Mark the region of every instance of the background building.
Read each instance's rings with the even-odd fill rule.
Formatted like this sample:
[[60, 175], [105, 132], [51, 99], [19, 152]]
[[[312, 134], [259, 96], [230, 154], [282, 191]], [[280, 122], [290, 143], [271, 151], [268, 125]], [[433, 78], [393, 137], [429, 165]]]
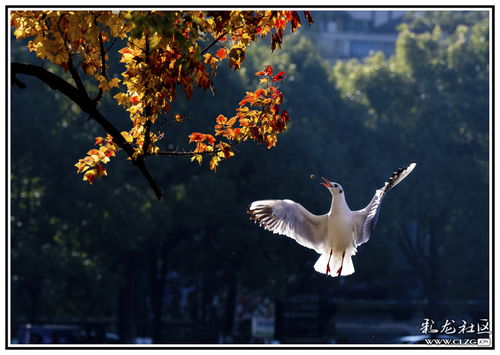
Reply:
[[402, 22], [406, 12], [404, 11], [318, 11], [313, 13], [313, 17], [315, 20], [315, 25], [311, 27], [314, 38], [319, 44], [323, 55], [332, 60], [350, 58], [362, 58], [368, 56], [371, 51], [380, 51], [387, 55], [393, 55], [397, 36], [397, 26]]

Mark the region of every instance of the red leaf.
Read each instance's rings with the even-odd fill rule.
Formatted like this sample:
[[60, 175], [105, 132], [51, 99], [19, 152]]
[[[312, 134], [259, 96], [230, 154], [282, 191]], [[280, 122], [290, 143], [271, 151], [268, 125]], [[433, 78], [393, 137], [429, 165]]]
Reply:
[[282, 71], [280, 72], [274, 76], [273, 75], [273, 80], [274, 82], [278, 81], [282, 79], [285, 73], [286, 72]]
[[309, 11], [304, 11], [304, 14], [306, 18], [307, 19], [309, 24], [312, 24], [314, 21]]
[[289, 121], [289, 116], [287, 112], [288, 111], [283, 110], [281, 114], [281, 116], [284, 121], [285, 122]]
[[300, 18], [297, 12], [296, 11], [292, 11], [291, 16], [292, 14], [292, 32], [294, 32], [299, 26], [300, 28]]
[[211, 135], [210, 134], [206, 134], [205, 137], [205, 138], [208, 142], [209, 144], [213, 146], [215, 142], [215, 138]]
[[281, 18], [277, 18], [275, 22], [275, 27], [279, 29], [284, 29], [286, 25], [286, 21], [285, 21], [282, 19]]
[[222, 60], [227, 57], [227, 50], [225, 48], [221, 48], [217, 51], [216, 56], [221, 60]]
[[223, 152], [224, 155], [226, 159], [229, 159], [231, 156], [231, 152], [232, 152], [231, 148], [227, 147], [224, 147]]

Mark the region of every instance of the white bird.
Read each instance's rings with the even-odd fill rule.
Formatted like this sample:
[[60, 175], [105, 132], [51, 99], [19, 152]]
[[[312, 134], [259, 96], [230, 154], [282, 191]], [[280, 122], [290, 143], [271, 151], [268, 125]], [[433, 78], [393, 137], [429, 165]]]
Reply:
[[344, 190], [341, 185], [324, 178], [325, 183], [320, 183], [332, 193], [332, 199], [330, 211], [323, 215], [314, 215], [301, 205], [291, 200], [262, 200], [252, 202], [248, 210], [251, 219], [267, 230], [293, 238], [298, 244], [312, 249], [321, 255], [314, 266], [315, 270], [333, 277], [350, 275], [355, 272], [351, 257], [356, 254], [358, 246], [368, 241], [377, 221], [382, 200], [387, 192], [412, 172], [417, 164], [413, 163], [408, 166], [400, 169], [393, 173], [383, 187], [377, 190], [369, 204], [363, 209], [356, 211], [351, 211], [346, 202]]

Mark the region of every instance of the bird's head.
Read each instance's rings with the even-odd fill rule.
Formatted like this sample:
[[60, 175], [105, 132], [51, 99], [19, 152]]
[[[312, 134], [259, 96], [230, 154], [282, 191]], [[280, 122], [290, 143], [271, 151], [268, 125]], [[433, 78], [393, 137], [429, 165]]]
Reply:
[[341, 185], [337, 183], [329, 181], [329, 180], [323, 177], [321, 178], [325, 181], [320, 183], [321, 184], [324, 186], [334, 195], [343, 193], [343, 189]]

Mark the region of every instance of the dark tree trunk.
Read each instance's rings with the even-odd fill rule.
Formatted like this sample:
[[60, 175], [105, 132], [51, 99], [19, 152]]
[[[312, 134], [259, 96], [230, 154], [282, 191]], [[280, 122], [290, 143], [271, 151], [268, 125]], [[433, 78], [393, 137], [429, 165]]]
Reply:
[[229, 272], [228, 277], [228, 291], [227, 295], [226, 304], [224, 324], [224, 334], [233, 336], [234, 331], [234, 321], [236, 305], [237, 289], [237, 281], [236, 276], [233, 272]]
[[150, 258], [150, 277], [151, 287], [150, 291], [152, 312], [153, 313], [152, 320], [152, 333], [153, 343], [157, 344], [163, 342], [162, 333], [163, 302], [165, 286], [166, 268], [166, 249], [163, 243], [162, 244], [160, 252], [153, 242], [151, 249]]
[[427, 295], [428, 293], [428, 313], [431, 319], [437, 320], [440, 316], [439, 307], [438, 300], [439, 302], [439, 264], [438, 245], [435, 234], [435, 229], [431, 224], [431, 228], [429, 238], [429, 249], [428, 253], [429, 257], [428, 286]]
[[124, 278], [124, 283], [120, 288], [118, 298], [117, 321], [117, 326], [119, 338], [121, 343], [132, 343], [136, 336], [136, 321], [137, 317], [136, 312], [138, 278], [140, 270], [137, 264], [138, 260], [137, 252], [129, 252], [123, 263], [125, 267]]

